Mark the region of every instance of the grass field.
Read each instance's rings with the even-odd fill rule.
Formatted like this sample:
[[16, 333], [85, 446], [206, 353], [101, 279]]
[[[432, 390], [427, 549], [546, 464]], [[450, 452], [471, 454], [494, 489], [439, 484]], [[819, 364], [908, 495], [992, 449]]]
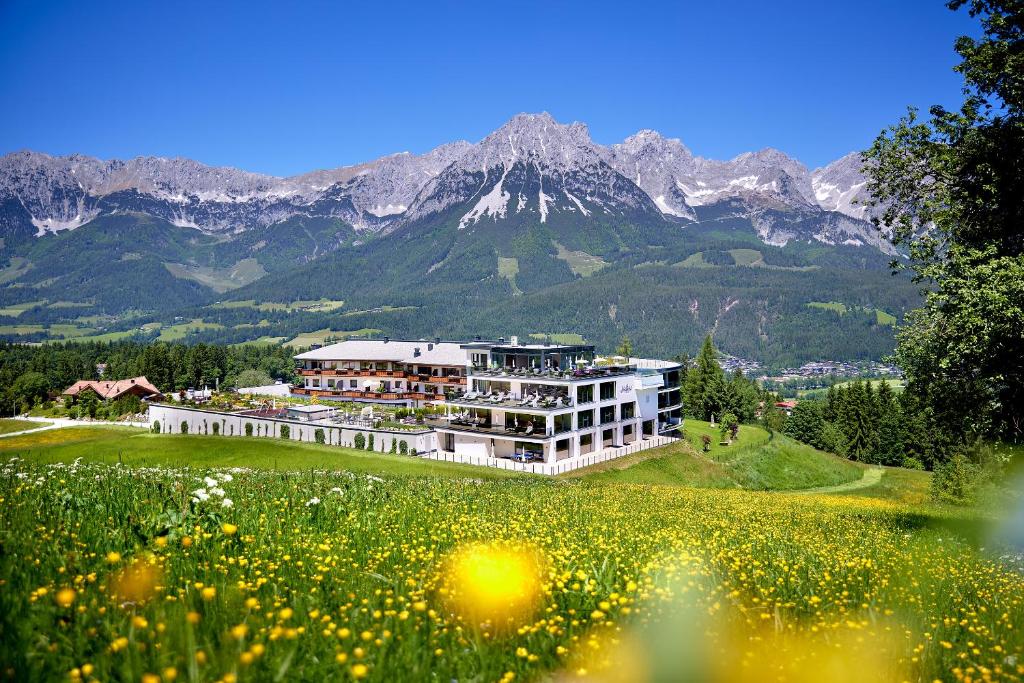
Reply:
[[255, 258], [246, 258], [240, 260], [231, 266], [221, 268], [175, 263], [164, 263], [167, 270], [176, 278], [192, 280], [211, 288], [216, 292], [221, 293], [246, 285], [264, 276], [268, 273]]
[[[594, 482], [613, 482], [647, 484], [664, 484], [722, 488], [741, 488], [761, 490], [788, 490], [836, 485], [860, 479], [864, 471], [861, 465], [812, 448], [777, 433], [773, 436], [759, 427], [746, 425], [741, 426], [738, 440], [727, 446], [719, 445], [719, 431], [705, 422], [686, 420], [686, 441], [663, 448], [645, 451], [564, 476], [571, 478], [581, 478]], [[706, 434], [712, 438], [711, 451], [703, 454], [701, 437]]]
[[0, 434], [8, 434], [46, 426], [51, 422], [41, 421], [15, 420], [13, 419], [0, 418]]
[[518, 259], [514, 257], [499, 257], [497, 259], [497, 268], [499, 276], [507, 279], [514, 295], [522, 294], [522, 290], [516, 285], [516, 277], [519, 272], [519, 268]]
[[590, 254], [584, 251], [576, 251], [570, 250], [558, 242], [554, 242], [557, 252], [557, 258], [566, 262], [574, 274], [580, 275], [582, 277], [588, 277], [599, 271], [608, 265], [607, 261], [598, 256]]
[[134, 466], [155, 466], [244, 467], [278, 470], [342, 470], [400, 475], [494, 478], [508, 478], [516, 475], [505, 471], [406, 457], [379, 455], [352, 449], [262, 438], [216, 437], [189, 435], [155, 435], [138, 428], [82, 426], [9, 437], [0, 440], [0, 459], [15, 455], [46, 463], [69, 463], [80, 457], [86, 462], [123, 463]]
[[302, 333], [287, 341], [284, 345], [299, 348], [308, 347], [313, 344], [324, 344], [331, 340], [341, 340], [353, 337], [366, 337], [381, 333], [381, 329], [371, 328], [363, 328], [355, 330], [341, 330], [325, 329]]
[[1024, 656], [1024, 575], [958, 534], [958, 524], [978, 521], [976, 516], [854, 496], [803, 495], [531, 478], [485, 481], [478, 478], [417, 478], [329, 472], [168, 467], [151, 449], [171, 448], [174, 458], [238, 465], [258, 443], [237, 439], [238, 453], [209, 454], [216, 437], [137, 436], [146, 451], [130, 469], [97, 462], [44, 464], [81, 455], [111, 461], [114, 449], [93, 440], [70, 448], [40, 446], [23, 460], [5, 460], [0, 478], [0, 630], [0, 670], [15, 680], [237, 681], [242, 680], [492, 681], [574, 680], [857, 681], [1017, 680]]
[[208, 323], [198, 317], [189, 321], [167, 326], [161, 328], [157, 341], [169, 342], [182, 340], [192, 331], [210, 330], [223, 329], [223, 325], [216, 323]]

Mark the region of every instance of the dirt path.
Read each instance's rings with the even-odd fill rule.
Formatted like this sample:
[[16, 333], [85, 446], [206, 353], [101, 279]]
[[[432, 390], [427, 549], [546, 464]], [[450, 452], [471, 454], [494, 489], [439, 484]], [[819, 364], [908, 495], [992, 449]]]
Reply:
[[872, 467], [865, 470], [861, 479], [856, 480], [842, 484], [831, 486], [813, 488], [794, 491], [794, 493], [814, 494], [825, 493], [835, 493], [851, 491], [866, 488], [879, 483], [884, 475], [884, 468]]

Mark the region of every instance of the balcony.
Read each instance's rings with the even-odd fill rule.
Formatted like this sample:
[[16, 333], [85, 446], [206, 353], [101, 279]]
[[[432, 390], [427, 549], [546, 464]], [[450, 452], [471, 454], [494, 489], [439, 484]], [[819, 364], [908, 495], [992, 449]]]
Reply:
[[437, 375], [415, 374], [407, 373], [407, 378], [411, 380], [423, 383], [436, 384], [465, 385], [467, 380], [465, 376], [445, 376]]
[[493, 368], [473, 367], [471, 374], [476, 377], [498, 378], [512, 380], [555, 381], [587, 381], [635, 374], [636, 370], [633, 366], [616, 366], [599, 366], [570, 370], [548, 369], [544, 370], [520, 368]]
[[492, 395], [471, 392], [451, 398], [449, 402], [453, 405], [477, 408], [491, 408], [530, 412], [536, 411], [545, 412], [568, 409], [573, 406], [572, 400], [565, 395], [532, 396], [520, 397], [501, 392]]
[[407, 377], [414, 378], [417, 376], [405, 372], [404, 370], [365, 370], [346, 368], [312, 368], [314, 369], [301, 368], [297, 372], [303, 376], [327, 376], [350, 377], [379, 377], [403, 379]]
[[443, 401], [446, 397], [442, 394], [433, 394], [422, 392], [410, 392], [406, 391], [394, 392], [385, 392], [350, 390], [335, 390], [299, 387], [292, 390], [296, 395], [336, 399], [345, 399], [369, 401], [389, 401], [406, 400], [429, 401]]

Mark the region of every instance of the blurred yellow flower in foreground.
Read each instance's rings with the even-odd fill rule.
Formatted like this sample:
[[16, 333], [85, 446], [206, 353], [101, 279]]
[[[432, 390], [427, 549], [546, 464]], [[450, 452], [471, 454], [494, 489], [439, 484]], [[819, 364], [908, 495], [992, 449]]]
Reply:
[[230, 536], [236, 533], [238, 528], [237, 525], [230, 523], [223, 523], [222, 530], [224, 534]]
[[115, 574], [112, 578], [110, 585], [110, 591], [113, 596], [122, 601], [136, 603], [142, 603], [147, 601], [155, 595], [162, 578], [162, 571], [159, 566], [141, 559], [136, 559], [132, 563]]
[[55, 595], [55, 600], [59, 606], [66, 608], [71, 606], [77, 596], [73, 589], [65, 587], [57, 591]]
[[542, 592], [543, 559], [540, 553], [532, 546], [495, 543], [475, 543], [461, 547], [452, 553], [445, 564], [442, 582], [452, 609], [465, 620], [478, 624], [488, 622], [495, 628], [509, 625], [531, 614], [537, 606]]

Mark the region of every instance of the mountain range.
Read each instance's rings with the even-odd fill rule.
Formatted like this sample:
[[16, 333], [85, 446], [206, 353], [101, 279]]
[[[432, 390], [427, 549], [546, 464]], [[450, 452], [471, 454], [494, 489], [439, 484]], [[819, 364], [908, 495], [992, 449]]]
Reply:
[[[83, 326], [82, 318], [102, 315], [104, 329], [118, 328], [127, 314], [155, 322], [193, 307], [207, 308], [217, 300], [286, 302], [305, 298], [359, 303], [362, 311], [419, 308], [421, 320], [435, 301], [456, 298], [470, 321], [502, 299], [507, 307], [521, 307], [531, 294], [548, 289], [547, 301], [557, 300], [560, 288], [592, 289], [608, 277], [623, 282], [629, 270], [669, 268], [711, 274], [715, 268], [741, 268], [743, 282], [767, 281], [783, 273], [817, 281], [825, 269], [880, 274], [895, 251], [871, 223], [860, 154], [853, 153], [814, 171], [778, 150], [766, 149], [722, 161], [697, 157], [681, 142], [646, 129], [610, 147], [594, 143], [584, 123], [561, 124], [545, 113], [518, 115], [477, 143], [452, 142], [421, 155], [400, 153], [361, 164], [284, 178], [201, 164], [188, 159], [143, 157], [106, 161], [79, 155], [60, 157], [25, 151], [0, 157], [0, 313], [15, 312], [19, 325], [34, 319], [44, 330], [12, 332], [0, 324], [0, 334], [11, 337], [51, 338], [54, 324]], [[450, 331], [460, 325], [447, 322], [392, 327], [377, 314], [370, 328], [409, 333]], [[849, 307], [880, 308], [862, 294]], [[693, 319], [702, 329], [721, 329], [721, 319], [702, 321]], [[571, 329], [571, 321], [550, 321], [557, 331]], [[536, 328], [538, 315], [526, 314], [522, 323]], [[612, 333], [630, 331], [611, 317]], [[772, 325], [765, 319], [757, 338]]]

